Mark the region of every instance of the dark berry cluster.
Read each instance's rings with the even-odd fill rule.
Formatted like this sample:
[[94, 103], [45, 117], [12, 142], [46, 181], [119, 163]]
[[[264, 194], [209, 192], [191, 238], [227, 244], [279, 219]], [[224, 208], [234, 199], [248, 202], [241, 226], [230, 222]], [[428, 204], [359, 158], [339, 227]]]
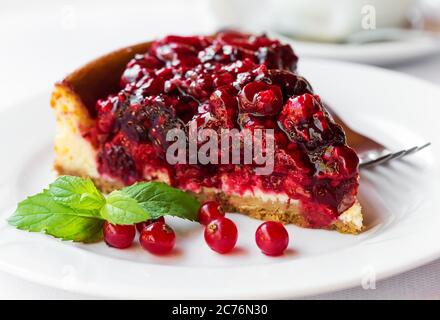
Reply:
[[[285, 193], [291, 198], [312, 200], [325, 206], [335, 215], [353, 202], [357, 189], [357, 157], [352, 150], [345, 145], [345, 136], [340, 126], [334, 123], [307, 81], [296, 73], [297, 58], [291, 47], [263, 35], [257, 36], [235, 32], [224, 32], [211, 36], [169, 36], [154, 42], [145, 54], [135, 56], [128, 64], [121, 78], [121, 91], [97, 102], [97, 117], [94, 140], [99, 150], [98, 163], [100, 172], [118, 179], [127, 184], [143, 178], [146, 166], [167, 172], [171, 181], [175, 186], [193, 191], [201, 187], [212, 187], [223, 188], [223, 183], [228, 183], [231, 190], [239, 193], [254, 188]], [[252, 166], [168, 165], [163, 159], [169, 143], [165, 140], [167, 132], [173, 128], [187, 129], [194, 122], [199, 127], [217, 130], [224, 128], [250, 129], [261, 128], [274, 129], [276, 142], [275, 166], [273, 175], [268, 177], [255, 177]], [[316, 191], [317, 186], [321, 186], [322, 181], [331, 182], [325, 190]], [[230, 182], [225, 182], [225, 174]]]

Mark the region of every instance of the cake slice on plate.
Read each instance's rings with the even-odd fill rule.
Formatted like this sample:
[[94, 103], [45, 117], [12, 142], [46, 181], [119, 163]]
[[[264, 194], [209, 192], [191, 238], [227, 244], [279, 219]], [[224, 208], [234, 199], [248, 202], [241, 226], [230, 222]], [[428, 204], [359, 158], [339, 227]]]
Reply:
[[[116, 51], [94, 61], [71, 74], [55, 86], [51, 102], [56, 114], [57, 130], [55, 141], [55, 168], [59, 173], [91, 177], [102, 190], [107, 192], [139, 181], [158, 180], [195, 194], [202, 200], [215, 198], [229, 209], [260, 219], [294, 223], [303, 227], [333, 229], [346, 233], [358, 233], [363, 229], [361, 208], [357, 200], [358, 182], [358, 157], [346, 143], [346, 137], [340, 125], [336, 124], [306, 80], [296, 73], [297, 58], [291, 47], [266, 37], [232, 32], [224, 32], [211, 36], [178, 37], [173, 36]], [[263, 166], [253, 158], [247, 162], [234, 163], [191, 161], [187, 153], [179, 163], [169, 163], [166, 153], [174, 142], [166, 138], [172, 128], [184, 133], [184, 146], [194, 145], [201, 147], [200, 137], [191, 136], [190, 129], [194, 127], [220, 133], [234, 129], [241, 143], [238, 154], [241, 161], [245, 156], [244, 133], [270, 130], [268, 137], [254, 136], [252, 142], [259, 141], [266, 155], [273, 151], [269, 171], [263, 174], [257, 171]], [[218, 158], [225, 153], [234, 153], [229, 149], [220, 149]], [[270, 149], [271, 138], [275, 142]]]

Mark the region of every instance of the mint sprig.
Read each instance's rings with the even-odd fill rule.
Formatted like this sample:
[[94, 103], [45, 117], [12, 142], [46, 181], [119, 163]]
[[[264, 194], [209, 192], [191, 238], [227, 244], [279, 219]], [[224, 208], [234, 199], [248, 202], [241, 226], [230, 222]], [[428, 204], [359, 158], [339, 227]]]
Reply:
[[49, 185], [49, 191], [53, 197], [54, 200], [75, 209], [99, 209], [104, 205], [106, 200], [100, 191], [95, 186], [90, 178], [84, 179], [74, 176], [60, 176], [56, 181]]
[[69, 240], [88, 243], [102, 240], [102, 226], [105, 221], [115, 224], [128, 225], [144, 221], [148, 219], [156, 219], [165, 215], [172, 215], [193, 221], [197, 220], [197, 212], [200, 205], [195, 198], [180, 190], [159, 182], [142, 182], [110, 193], [107, 198], [96, 188], [91, 179], [87, 179], [71, 176], [61, 176], [40, 193], [30, 197], [19, 203], [15, 212], [8, 220], [9, 224], [23, 230], [34, 232], [42, 232], [64, 240]]
[[55, 201], [52, 195], [46, 190], [41, 193], [30, 197], [19, 203], [16, 212], [8, 220], [9, 224], [13, 225], [19, 229], [34, 232], [43, 232], [64, 240], [70, 240], [84, 242], [95, 242], [102, 239], [102, 226], [104, 221], [100, 219], [99, 211], [95, 210], [87, 210], [73, 209]]
[[141, 182], [120, 190], [133, 198], [150, 214], [151, 218], [156, 219], [165, 215], [171, 215], [186, 219], [193, 221], [197, 221], [197, 213], [200, 206], [199, 202], [195, 198], [190, 196], [186, 193], [179, 189], [174, 188], [162, 182]]
[[107, 198], [106, 204], [102, 208], [100, 212], [102, 217], [106, 220], [114, 224], [127, 225], [145, 221], [151, 218], [150, 214], [133, 198], [126, 193], [122, 191], [113, 191]]

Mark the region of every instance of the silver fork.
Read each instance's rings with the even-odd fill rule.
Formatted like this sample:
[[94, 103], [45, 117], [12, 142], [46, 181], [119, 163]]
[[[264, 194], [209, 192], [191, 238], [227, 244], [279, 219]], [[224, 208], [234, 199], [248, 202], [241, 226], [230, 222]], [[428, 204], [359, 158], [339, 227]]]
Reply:
[[359, 167], [362, 168], [366, 168], [374, 166], [383, 164], [392, 160], [396, 160], [415, 153], [431, 145], [431, 143], [429, 142], [421, 146], [415, 146], [411, 148], [402, 150], [396, 152], [392, 152], [386, 149], [382, 150], [372, 150], [363, 152], [358, 155], [360, 160]]
[[411, 148], [393, 152], [389, 150], [383, 145], [367, 137], [352, 129], [327, 105], [325, 106], [330, 112], [336, 122], [342, 126], [346, 134], [348, 145], [356, 151], [360, 159], [360, 168], [369, 168], [377, 165], [381, 165], [393, 160], [397, 160], [420, 151], [421, 150], [431, 145], [430, 141], [420, 146], [415, 146]]

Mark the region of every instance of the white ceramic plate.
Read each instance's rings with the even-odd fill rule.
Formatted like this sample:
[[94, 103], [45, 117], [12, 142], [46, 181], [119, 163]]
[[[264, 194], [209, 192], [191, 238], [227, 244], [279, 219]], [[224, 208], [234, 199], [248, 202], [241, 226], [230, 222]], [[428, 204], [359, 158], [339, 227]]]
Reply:
[[34, 234], [16, 230], [5, 223], [5, 219], [12, 213], [17, 202], [29, 195], [38, 192], [54, 178], [51, 172], [54, 120], [49, 105], [49, 94], [41, 95], [8, 109], [0, 115], [0, 143], [2, 150], [0, 160], [0, 269], [38, 283], [92, 295], [119, 298], [289, 298], [320, 293], [368, 283], [416, 267], [440, 256], [440, 217], [436, 203], [440, 189], [439, 182], [440, 136], [438, 132], [440, 89], [427, 83], [389, 71], [352, 64], [305, 59], [301, 61], [301, 71], [314, 85], [316, 90], [354, 127], [369, 134], [394, 149], [411, 146], [429, 141], [433, 143], [432, 147], [405, 160], [362, 173], [360, 199], [364, 208], [368, 230], [359, 236], [344, 235], [328, 231], [303, 229], [288, 225], [291, 240], [290, 247], [283, 257], [273, 258], [262, 255], [254, 243], [254, 233], [260, 222], [240, 215], [231, 214], [239, 229], [238, 247], [231, 255], [219, 255], [211, 251], [204, 243], [201, 226], [176, 219], [167, 219], [177, 232], [177, 247], [173, 256], [157, 257], [142, 251], [137, 244], [127, 250], [111, 249], [103, 243], [88, 245], [63, 242], [41, 234]]
[[405, 62], [412, 61], [436, 54], [440, 53], [440, 40], [426, 36], [407, 40], [359, 44], [348, 44], [326, 43], [301, 41], [292, 39], [275, 32], [268, 32], [271, 37], [280, 39], [282, 42], [289, 43], [300, 57], [321, 58], [340, 60], [381, 66], [396, 65]]

